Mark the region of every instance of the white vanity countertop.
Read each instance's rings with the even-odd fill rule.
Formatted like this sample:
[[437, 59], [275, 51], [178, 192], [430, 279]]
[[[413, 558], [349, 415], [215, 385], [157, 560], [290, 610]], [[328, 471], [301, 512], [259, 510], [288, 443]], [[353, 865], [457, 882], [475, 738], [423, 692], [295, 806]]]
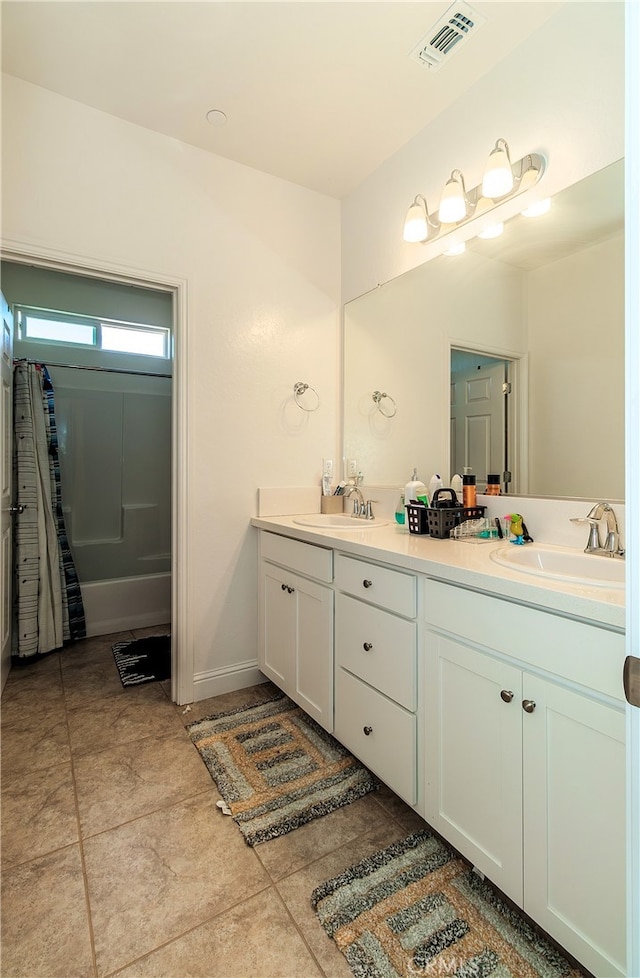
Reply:
[[465, 586], [587, 621], [599, 623], [621, 631], [625, 626], [625, 592], [623, 588], [611, 589], [600, 586], [586, 586], [549, 579], [510, 569], [490, 559], [490, 552], [505, 545], [504, 541], [476, 544], [461, 541], [441, 540], [425, 535], [412, 534], [391, 521], [385, 526], [357, 528], [345, 531], [302, 526], [294, 523], [295, 516], [255, 517], [250, 522], [255, 527], [318, 545], [323, 545], [351, 555], [385, 563], [451, 583]]

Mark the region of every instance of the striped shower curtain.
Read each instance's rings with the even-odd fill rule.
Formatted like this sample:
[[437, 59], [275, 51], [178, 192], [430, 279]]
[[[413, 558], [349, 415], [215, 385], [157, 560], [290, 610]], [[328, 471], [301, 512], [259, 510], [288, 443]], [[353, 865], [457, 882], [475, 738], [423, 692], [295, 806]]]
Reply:
[[42, 654], [61, 647], [65, 641], [83, 638], [86, 633], [82, 596], [66, 533], [62, 508], [60, 470], [54, 408], [54, 390], [45, 365], [19, 362], [14, 367], [14, 477], [16, 504], [24, 509], [16, 517], [14, 542], [15, 576], [13, 654], [21, 658]]

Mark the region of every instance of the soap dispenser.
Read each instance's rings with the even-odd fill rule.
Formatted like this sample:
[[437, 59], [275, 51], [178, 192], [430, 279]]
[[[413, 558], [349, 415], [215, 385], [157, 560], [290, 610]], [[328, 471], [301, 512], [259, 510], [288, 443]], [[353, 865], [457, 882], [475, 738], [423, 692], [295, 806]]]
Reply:
[[418, 479], [417, 472], [417, 468], [414, 467], [411, 480], [406, 484], [404, 492], [405, 504], [408, 505], [412, 502], [417, 501], [421, 495], [423, 498], [426, 494], [426, 485]]

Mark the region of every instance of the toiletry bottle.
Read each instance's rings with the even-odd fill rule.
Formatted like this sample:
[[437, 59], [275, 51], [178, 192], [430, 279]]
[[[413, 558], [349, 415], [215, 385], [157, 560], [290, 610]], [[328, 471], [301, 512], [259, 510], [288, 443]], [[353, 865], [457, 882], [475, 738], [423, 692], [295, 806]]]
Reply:
[[462, 477], [458, 474], [454, 474], [451, 480], [451, 488], [456, 495], [459, 504], [462, 504], [463, 498], [463, 490]]
[[463, 486], [463, 507], [476, 507], [476, 479], [475, 475], [465, 473], [462, 478]]
[[443, 482], [439, 474], [433, 474], [429, 482], [428, 490], [428, 494], [429, 504], [432, 505], [435, 493], [438, 489], [443, 488]]
[[487, 479], [487, 484], [485, 492], [488, 495], [500, 495], [500, 478], [499, 474], [488, 474]]
[[395, 512], [395, 519], [397, 524], [404, 526], [406, 517], [405, 503], [405, 499], [404, 492], [401, 492], [398, 501]]
[[414, 501], [418, 501], [419, 495], [425, 496], [427, 491], [425, 484], [418, 479], [416, 467], [414, 468], [411, 480], [406, 484], [404, 492], [405, 500], [405, 504], [408, 505]]

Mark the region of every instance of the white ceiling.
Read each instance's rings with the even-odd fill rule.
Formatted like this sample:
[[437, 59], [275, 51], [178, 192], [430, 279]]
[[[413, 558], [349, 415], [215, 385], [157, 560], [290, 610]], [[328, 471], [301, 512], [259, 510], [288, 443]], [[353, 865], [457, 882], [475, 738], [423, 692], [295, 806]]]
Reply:
[[[3, 71], [139, 125], [326, 194], [341, 199], [556, 12], [562, 3], [513, 0], [509, 3], [472, 0], [472, 5], [487, 22], [435, 72], [409, 56], [449, 6], [449, 2], [331, 2], [213, 2], [160, 2], [156, 0], [76, 2], [10, 0], [1, 4]], [[209, 109], [220, 109], [228, 115], [226, 125], [214, 128], [205, 120]]]

